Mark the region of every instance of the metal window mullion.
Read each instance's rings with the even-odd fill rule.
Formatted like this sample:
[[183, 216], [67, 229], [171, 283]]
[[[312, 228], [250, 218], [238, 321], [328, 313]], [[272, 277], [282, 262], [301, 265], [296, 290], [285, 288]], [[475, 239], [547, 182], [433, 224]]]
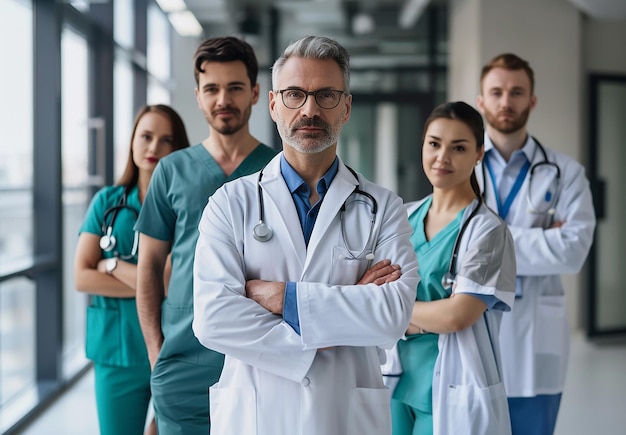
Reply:
[[33, 276], [36, 284], [36, 376], [40, 391], [51, 389], [61, 381], [62, 327], [62, 251], [62, 183], [61, 108], [61, 7], [59, 2], [35, 1], [33, 10], [35, 27], [33, 37], [34, 135], [33, 172], [34, 202], [34, 251], [36, 256], [50, 256], [55, 259], [55, 266]]

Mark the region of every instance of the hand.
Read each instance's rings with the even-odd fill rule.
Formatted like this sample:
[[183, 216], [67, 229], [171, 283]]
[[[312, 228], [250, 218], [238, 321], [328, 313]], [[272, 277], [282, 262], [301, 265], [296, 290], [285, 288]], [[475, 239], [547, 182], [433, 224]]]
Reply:
[[562, 227], [565, 223], [565, 221], [556, 221], [552, 223], [552, 224], [549, 228], [551, 229], [558, 228]]
[[156, 364], [158, 357], [159, 351], [151, 351], [151, 349], [148, 349], [149, 362], [150, 364], [151, 370], [153, 370]]
[[286, 284], [283, 282], [275, 282], [259, 280], [248, 280], [245, 287], [247, 297], [255, 301], [260, 305], [269, 311], [275, 314], [282, 315], [284, 300], [284, 296]]
[[359, 285], [374, 283], [372, 284], [380, 285], [397, 280], [401, 275], [400, 266], [396, 264], [391, 265], [391, 260], [385, 259], [373, 265], [367, 270], [356, 284]]
[[96, 268], [98, 272], [100, 272], [104, 274], [107, 274], [106, 270], [106, 266], [107, 262], [109, 259], [107, 258], [103, 258], [98, 261], [97, 266]]

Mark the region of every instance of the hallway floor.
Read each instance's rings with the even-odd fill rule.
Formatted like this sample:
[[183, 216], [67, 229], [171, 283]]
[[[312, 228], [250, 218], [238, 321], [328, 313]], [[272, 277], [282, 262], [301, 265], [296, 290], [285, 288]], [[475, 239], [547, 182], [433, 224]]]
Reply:
[[[563, 398], [555, 435], [626, 435], [626, 356], [626, 340], [622, 340], [595, 344], [586, 342], [582, 333], [576, 333], [572, 338], [570, 369]], [[89, 371], [86, 375], [24, 431], [22, 435], [98, 435], [97, 418], [93, 393], [93, 372]]]

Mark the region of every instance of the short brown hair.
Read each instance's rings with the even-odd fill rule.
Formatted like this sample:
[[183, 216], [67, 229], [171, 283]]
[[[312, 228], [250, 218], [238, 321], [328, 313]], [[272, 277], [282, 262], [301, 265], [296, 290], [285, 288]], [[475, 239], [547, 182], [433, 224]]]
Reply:
[[483, 67], [480, 78], [481, 90], [482, 92], [482, 84], [485, 77], [493, 68], [502, 68], [508, 70], [524, 70], [529, 77], [531, 96], [534, 92], [534, 86], [535, 82], [534, 77], [534, 73], [528, 62], [514, 54], [510, 53], [505, 53], [498, 55], [492, 59]]
[[251, 46], [243, 40], [233, 36], [210, 38], [201, 43], [194, 55], [194, 76], [197, 84], [199, 84], [199, 74], [205, 71], [201, 67], [205, 61], [212, 62], [224, 62], [241, 61], [245, 64], [252, 87], [257, 84], [258, 64], [256, 56]]

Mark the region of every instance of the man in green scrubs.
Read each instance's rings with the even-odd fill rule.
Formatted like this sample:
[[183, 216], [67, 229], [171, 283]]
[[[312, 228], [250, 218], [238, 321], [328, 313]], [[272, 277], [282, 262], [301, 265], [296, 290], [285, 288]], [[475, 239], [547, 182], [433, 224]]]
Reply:
[[[193, 261], [199, 221], [209, 197], [225, 182], [259, 170], [277, 153], [250, 135], [248, 123], [252, 107], [259, 99], [258, 66], [255, 55], [249, 44], [235, 37], [210, 38], [199, 46], [194, 57], [194, 68], [197, 85], [196, 100], [209, 125], [209, 136], [198, 145], [173, 153], [160, 161], [154, 172], [136, 227], [140, 234], [137, 292], [137, 309], [152, 368], [151, 387], [159, 435], [206, 435], [210, 429], [208, 388], [219, 379], [223, 362], [223, 355], [203, 347], [194, 336], [191, 327], [193, 312]], [[169, 286], [164, 281], [166, 259], [171, 252], [172, 268]]]

